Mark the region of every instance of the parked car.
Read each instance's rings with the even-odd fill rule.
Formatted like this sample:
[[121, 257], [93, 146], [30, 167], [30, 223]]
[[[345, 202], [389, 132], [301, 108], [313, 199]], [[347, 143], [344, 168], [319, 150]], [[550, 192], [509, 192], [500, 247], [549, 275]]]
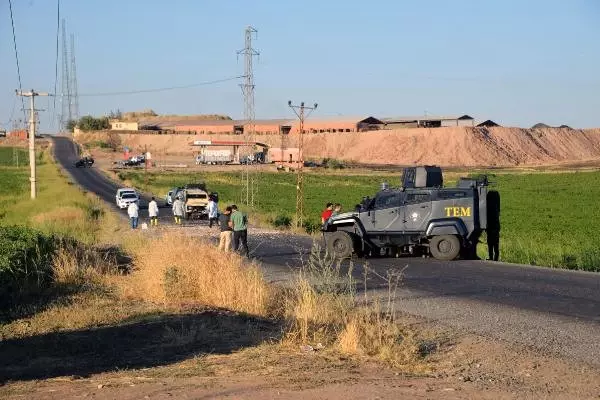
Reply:
[[117, 204], [120, 209], [124, 209], [128, 207], [130, 203], [138, 202], [139, 200], [139, 196], [134, 192], [124, 192], [120, 197], [118, 201], [117, 200]]
[[177, 196], [177, 194], [183, 189], [180, 187], [176, 187], [170, 190], [169, 190], [165, 198], [165, 200], [168, 205], [172, 205], [172, 204]]
[[126, 193], [132, 193], [137, 195], [137, 193], [135, 189], [131, 188], [121, 188], [117, 190], [115, 198], [117, 205], [118, 205], [122, 195]]

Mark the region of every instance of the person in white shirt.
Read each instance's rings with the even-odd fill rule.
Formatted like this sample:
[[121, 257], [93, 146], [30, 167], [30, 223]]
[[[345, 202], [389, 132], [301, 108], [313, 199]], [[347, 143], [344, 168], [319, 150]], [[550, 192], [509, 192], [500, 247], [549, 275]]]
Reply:
[[158, 226], [158, 220], [159, 210], [158, 205], [155, 199], [155, 197], [152, 197], [148, 207], [148, 212], [150, 220], [150, 225], [153, 226]]
[[213, 224], [217, 224], [218, 222], [218, 206], [213, 196], [212, 195], [209, 197], [208, 208], [209, 228], [212, 228]]
[[129, 218], [130, 218], [131, 226], [132, 229], [136, 229], [138, 225], [139, 209], [139, 205], [138, 207], [137, 201], [130, 203], [127, 210]]
[[175, 221], [176, 224], [181, 225], [182, 223], [182, 218], [184, 217], [185, 209], [185, 203], [182, 201], [180, 196], [178, 196], [174, 202], [172, 208]]

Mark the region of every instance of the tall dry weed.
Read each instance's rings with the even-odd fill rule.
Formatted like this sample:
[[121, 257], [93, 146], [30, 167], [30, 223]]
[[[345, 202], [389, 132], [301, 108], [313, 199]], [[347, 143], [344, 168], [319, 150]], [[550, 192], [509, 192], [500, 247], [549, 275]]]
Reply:
[[132, 275], [123, 282], [123, 290], [126, 295], [161, 303], [196, 303], [264, 316], [268, 313], [271, 292], [258, 267], [234, 253], [223, 253], [210, 244], [177, 233], [167, 233], [161, 237], [148, 241], [143, 246], [140, 240], [133, 241], [134, 245], [130, 249], [134, 257], [135, 269]]

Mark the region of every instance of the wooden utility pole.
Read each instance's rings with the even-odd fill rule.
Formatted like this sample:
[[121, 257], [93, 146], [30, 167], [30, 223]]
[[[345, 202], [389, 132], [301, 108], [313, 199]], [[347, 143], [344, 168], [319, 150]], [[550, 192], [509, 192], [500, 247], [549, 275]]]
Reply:
[[49, 93], [36, 92], [33, 90], [26, 92], [15, 90], [17, 96], [30, 97], [29, 141], [29, 150], [30, 172], [31, 194], [31, 199], [36, 199], [36, 166], [35, 143], [36, 124], [35, 115], [35, 96], [49, 96]]
[[[317, 108], [318, 104], [316, 102], [313, 107], [306, 107], [303, 101], [299, 106], [293, 105], [291, 101], [288, 101], [288, 106], [292, 109], [299, 119], [299, 140], [298, 149], [297, 172], [297, 183], [296, 206], [296, 228], [302, 228], [304, 224], [304, 183], [303, 169], [304, 165], [303, 152], [304, 121], [307, 116], [314, 110]], [[305, 110], [309, 110], [307, 114]]]

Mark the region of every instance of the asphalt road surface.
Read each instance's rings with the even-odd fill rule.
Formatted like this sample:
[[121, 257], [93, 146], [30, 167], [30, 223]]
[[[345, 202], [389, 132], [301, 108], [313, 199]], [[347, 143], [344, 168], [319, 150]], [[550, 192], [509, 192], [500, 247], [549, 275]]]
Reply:
[[[558, 354], [570, 359], [600, 366], [600, 274], [480, 261], [458, 261], [446, 262], [425, 258], [374, 258], [354, 260], [355, 277], [362, 279], [362, 272], [365, 265], [374, 272], [366, 287], [371, 298], [386, 297], [388, 292], [385, 277], [388, 272], [402, 273], [402, 281], [396, 292], [394, 304], [396, 310], [418, 316], [461, 331], [479, 334], [527, 346], [545, 353]], [[301, 235], [261, 234], [250, 231], [250, 243], [255, 257], [262, 262], [268, 278], [275, 282], [289, 280], [292, 271], [297, 268], [310, 251], [312, 239]], [[114, 205], [117, 186], [94, 168], [76, 168], [72, 165], [78, 158], [76, 146], [68, 139], [58, 137], [53, 140], [56, 159], [72, 174], [74, 180], [85, 189], [96, 193], [110, 204]], [[209, 229], [203, 225], [183, 229]]]

